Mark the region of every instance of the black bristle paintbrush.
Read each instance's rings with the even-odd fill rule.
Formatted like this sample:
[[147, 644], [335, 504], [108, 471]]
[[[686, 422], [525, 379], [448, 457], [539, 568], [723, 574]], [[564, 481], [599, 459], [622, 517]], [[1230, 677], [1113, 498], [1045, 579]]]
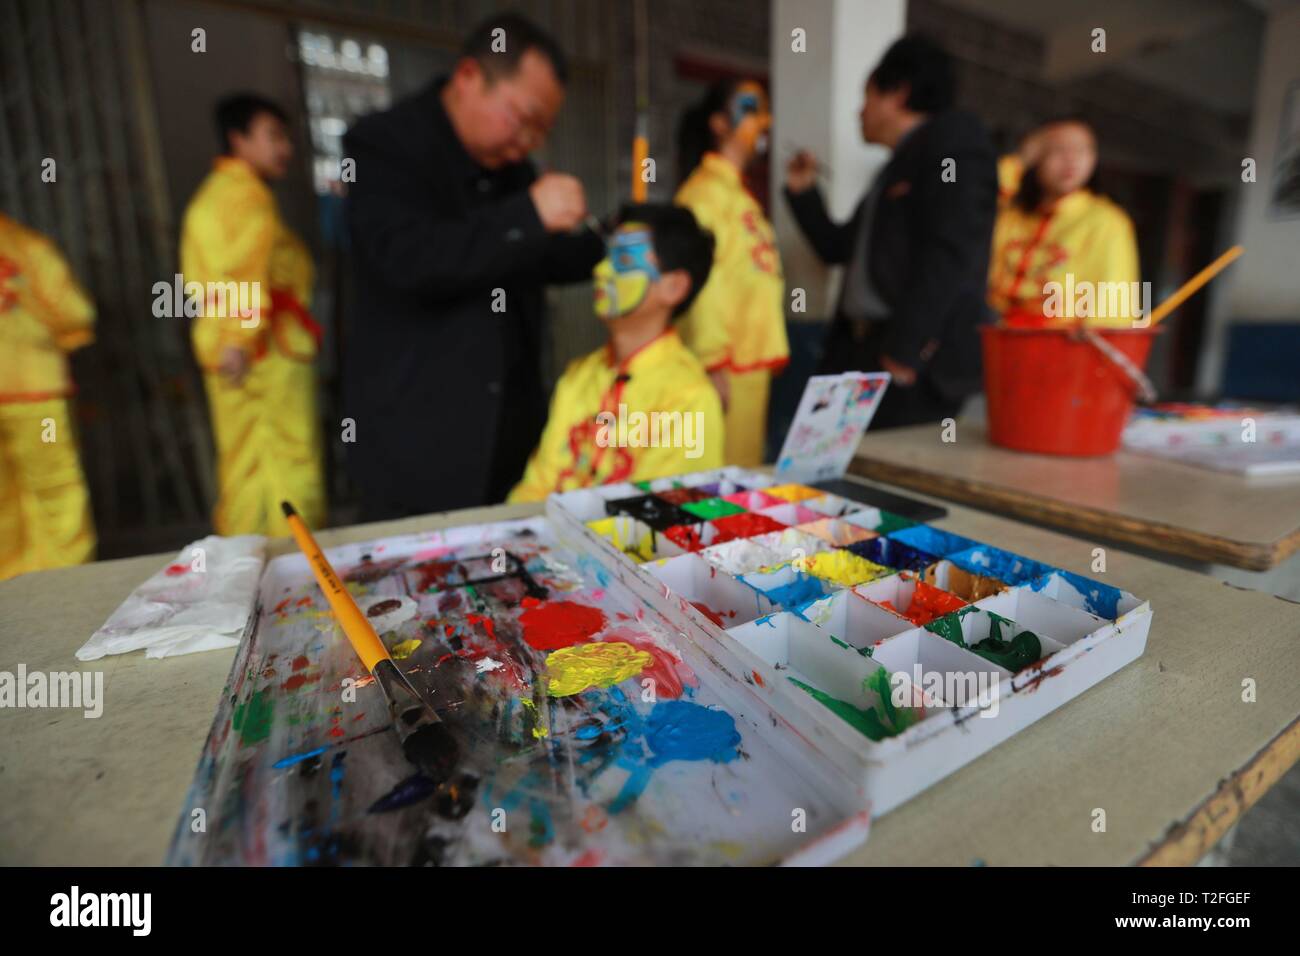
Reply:
[[282, 502], [281, 506], [297, 545], [306, 557], [317, 581], [350, 643], [383, 692], [396, 731], [406, 758], [434, 782], [441, 783], [450, 777], [459, 760], [459, 745], [432, 706], [399, 669], [371, 624], [340, 580], [304, 522], [288, 502]]

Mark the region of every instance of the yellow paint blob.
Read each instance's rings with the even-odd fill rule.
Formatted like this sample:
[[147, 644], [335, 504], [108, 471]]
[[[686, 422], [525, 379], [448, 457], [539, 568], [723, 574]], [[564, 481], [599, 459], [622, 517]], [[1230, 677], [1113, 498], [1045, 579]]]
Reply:
[[824, 496], [827, 492], [799, 484], [783, 484], [760, 489], [765, 493], [789, 502], [797, 502], [816, 497]]
[[638, 521], [628, 516], [622, 515], [609, 517], [587, 522], [587, 526], [596, 533], [607, 539], [623, 552], [641, 561], [648, 561], [653, 557], [655, 541], [653, 532]]
[[412, 638], [393, 645], [390, 651], [392, 657], [397, 660], [403, 660], [408, 658], [423, 644], [421, 639]]
[[808, 572], [815, 576], [848, 587], [852, 587], [891, 574], [891, 570], [861, 557], [849, 551], [836, 549], [808, 556], [806, 560]]
[[572, 695], [594, 687], [609, 687], [638, 674], [654, 662], [652, 655], [623, 642], [608, 641], [565, 647], [554, 652], [547, 658], [547, 670], [549, 679], [548, 694], [555, 697]]

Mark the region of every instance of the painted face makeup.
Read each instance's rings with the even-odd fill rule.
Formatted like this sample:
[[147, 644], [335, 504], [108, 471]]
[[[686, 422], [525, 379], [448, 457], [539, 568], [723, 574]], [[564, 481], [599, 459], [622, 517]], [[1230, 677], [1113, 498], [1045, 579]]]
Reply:
[[732, 124], [744, 142], [760, 155], [767, 151], [768, 132], [772, 123], [772, 119], [766, 95], [759, 84], [752, 82], [744, 82], [739, 85], [732, 97], [729, 111]]
[[594, 290], [594, 310], [601, 319], [611, 319], [625, 316], [636, 310], [645, 299], [651, 285], [660, 278], [660, 273], [654, 261], [654, 251], [651, 231], [645, 224], [630, 222], [618, 227], [607, 242], [607, 257], [595, 266], [593, 274]]

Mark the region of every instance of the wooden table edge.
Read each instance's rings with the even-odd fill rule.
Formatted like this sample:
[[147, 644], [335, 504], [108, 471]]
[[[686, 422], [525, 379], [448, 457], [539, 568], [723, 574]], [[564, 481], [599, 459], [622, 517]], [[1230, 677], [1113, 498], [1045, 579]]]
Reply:
[[1184, 820], [1171, 826], [1163, 839], [1138, 860], [1139, 866], [1190, 866], [1196, 864], [1250, 808], [1256, 804], [1300, 759], [1300, 718], [1297, 718], [1268, 743], [1243, 767], [1232, 774]]
[[[1053, 503], [1050, 499], [1036, 498], [973, 479], [959, 479], [911, 465], [901, 465], [860, 456], [851, 463], [850, 473], [979, 507], [997, 506], [1008, 514], [1072, 532], [1099, 536], [1200, 561], [1216, 561], [1250, 571], [1268, 571], [1300, 549], [1300, 529], [1270, 545], [1259, 545], [1182, 529], [1162, 523], [1138, 520], [1119, 514], [1089, 507]], [[1153, 548], [1153, 539], [1160, 545]]]

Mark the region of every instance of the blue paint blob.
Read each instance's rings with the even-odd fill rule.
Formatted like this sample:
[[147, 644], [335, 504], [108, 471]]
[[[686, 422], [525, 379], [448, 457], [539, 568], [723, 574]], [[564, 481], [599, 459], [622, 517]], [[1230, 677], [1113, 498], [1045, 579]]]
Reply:
[[744, 578], [745, 583], [760, 590], [771, 602], [785, 609], [789, 609], [803, 605], [822, 597], [827, 593], [826, 584], [822, 579], [797, 571], [792, 581], [782, 585], [770, 588], [757, 587], [754, 583]]
[[374, 802], [368, 809], [368, 813], [377, 813], [390, 812], [425, 800], [437, 790], [437, 783], [422, 774], [417, 773], [399, 782], [387, 793]]
[[845, 549], [865, 559], [888, 568], [899, 570], [922, 571], [939, 560], [939, 556], [916, 548], [886, 536], [877, 537], [848, 545]]
[[286, 757], [272, 764], [272, 767], [276, 769], [283, 769], [310, 759], [323, 753], [329, 748], [323, 746], [314, 749]]
[[956, 553], [978, 546], [979, 542], [923, 524], [918, 524], [910, 527], [888, 532], [887, 537], [921, 551], [942, 557], [948, 557]]
[[946, 556], [955, 565], [973, 573], [996, 579], [1011, 585], [1018, 585], [1030, 582], [1054, 571], [1054, 567], [987, 545], [981, 545]]
[[1034, 580], [1030, 585], [1034, 591], [1042, 591], [1049, 585], [1054, 575], [1058, 575], [1082, 596], [1087, 610], [1100, 617], [1113, 621], [1119, 616], [1118, 605], [1122, 597], [1122, 592], [1117, 588], [1094, 581], [1077, 574], [1060, 569], [1054, 569], [1051, 573]]
[[646, 742], [653, 755], [648, 764], [658, 766], [672, 760], [704, 761], [710, 760], [716, 763], [725, 763], [735, 759], [742, 738], [735, 725], [734, 719], [729, 713], [681, 700], [658, 701], [645, 722]]

